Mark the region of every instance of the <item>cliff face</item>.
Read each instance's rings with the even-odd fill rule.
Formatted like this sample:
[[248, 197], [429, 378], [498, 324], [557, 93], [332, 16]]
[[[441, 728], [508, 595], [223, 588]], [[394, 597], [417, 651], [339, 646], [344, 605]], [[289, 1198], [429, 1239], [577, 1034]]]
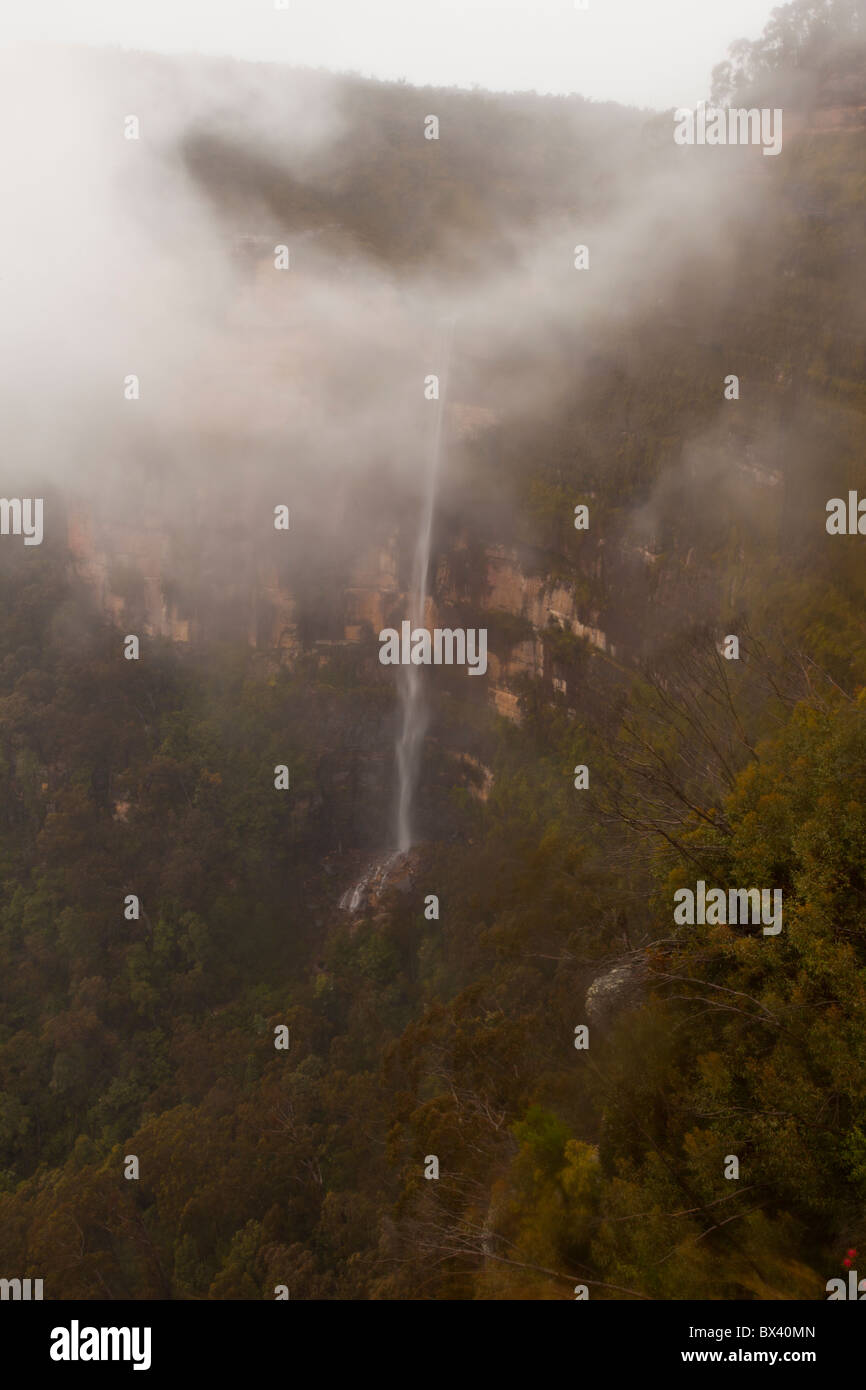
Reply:
[[[454, 625], [454, 610], [475, 609], [478, 624], [491, 623], [494, 636], [488, 640], [488, 698], [498, 713], [519, 723], [519, 690], [527, 679], [540, 680], [551, 690], [568, 697], [575, 694], [567, 667], [556, 655], [544, 637], [552, 629], [583, 640], [597, 650], [615, 657], [616, 649], [601, 626], [599, 612], [580, 597], [577, 584], [529, 571], [517, 548], [492, 543], [483, 547], [480, 559], [481, 584], [476, 584], [475, 602], [456, 576], [459, 547], [439, 559], [433, 620], [437, 626]], [[517, 621], [510, 640], [498, 644], [495, 636], [497, 624], [503, 614]], [[601, 557], [593, 565], [596, 574], [600, 573]]]
[[[183, 614], [170, 596], [172, 584], [169, 563], [173, 540], [165, 528], [102, 524], [80, 506], [69, 513], [67, 535], [72, 567], [106, 617], [122, 627], [184, 644], [203, 640], [206, 626], [200, 614]], [[526, 571], [516, 549], [493, 544], [483, 548], [479, 622], [487, 615], [507, 614], [523, 623], [526, 634], [501, 653], [488, 652], [488, 697], [498, 712], [512, 719], [519, 718], [515, 683], [522, 677], [545, 680], [563, 693], [568, 688], [545, 644], [544, 634], [552, 624], [614, 657], [617, 649], [600, 625], [598, 612], [579, 601], [575, 586]], [[322, 662], [334, 647], [361, 645], [408, 611], [408, 597], [398, 581], [398, 538], [395, 534], [385, 546], [369, 548], [352, 568], [341, 594], [341, 637], [309, 634]], [[287, 588], [274, 564], [258, 566], [247, 599], [249, 617], [243, 637], [252, 646], [290, 663], [302, 652], [298, 596]], [[455, 577], [455, 558], [461, 543], [440, 557], [426, 620], [433, 626], [454, 625], [453, 609], [470, 601], [470, 595]]]
[[114, 524], [109, 533], [93, 513], [79, 506], [70, 509], [67, 516], [67, 543], [72, 565], [78, 577], [91, 592], [98, 607], [115, 623], [149, 635], [166, 637], [175, 642], [186, 643], [191, 640], [190, 619], [180, 614], [164, 590], [165, 559], [168, 547], [168, 535], [163, 526], [140, 521], [134, 526], [122, 522]]
[[[179, 535], [163, 525], [127, 524], [117, 519], [102, 520], [81, 504], [68, 511], [67, 542], [72, 569], [91, 594], [97, 607], [114, 622], [180, 643], [198, 642], [219, 626], [219, 608], [238, 609], [228, 582], [223, 593], [197, 595], [194, 612], [183, 615], [171, 593], [174, 582], [171, 564], [172, 549], [183, 542]], [[242, 605], [248, 612], [238, 623], [237, 611], [223, 613], [227, 630], [259, 649], [280, 652], [289, 660], [301, 650], [298, 597], [283, 584], [276, 565], [265, 562], [257, 565]], [[367, 627], [378, 634], [396, 594], [396, 550], [393, 544], [366, 552], [350, 573], [350, 584], [343, 589], [343, 632], [337, 642], [360, 643]]]
[[[519, 722], [520, 696], [528, 682], [540, 682], [548, 697], [560, 696], [569, 708], [580, 708], [582, 662], [592, 654], [626, 669], [686, 627], [689, 614], [699, 610], [711, 622], [737, 607], [749, 564], [749, 547], [775, 547], [791, 489], [781, 466], [781, 444], [771, 433], [766, 444], [721, 428], [672, 468], [662, 487], [611, 510], [611, 498], [587, 489], [591, 528], [580, 532], [571, 529], [567, 502], [556, 501], [556, 513], [565, 512], [566, 528], [553, 548], [538, 549], [516, 542], [513, 519], [506, 513], [499, 524], [478, 520], [472, 526], [443, 522], [434, 557], [426, 622], [435, 627], [487, 627], [488, 679], [471, 686], [474, 699], [482, 688], [495, 711]], [[409, 615], [408, 582], [420, 504], [416, 499], [375, 522], [380, 540], [343, 549], [340, 539], [314, 541], [301, 525], [273, 549], [255, 553], [245, 515], [236, 516], [237, 534], [138, 512], [133, 523], [122, 511], [101, 515], [78, 504], [68, 514], [68, 547], [75, 571], [105, 615], [125, 629], [182, 643], [222, 640], [241, 641], [286, 666], [314, 651], [320, 668], [337, 659], [340, 649], [358, 648], [370, 679], [388, 679], [374, 658], [380, 631]], [[451, 431], [459, 441], [471, 439], [497, 423], [488, 409], [461, 403], [451, 408]], [[707, 488], [717, 490], [719, 526], [706, 536], [694, 530]], [[766, 392], [769, 414], [785, 381]]]

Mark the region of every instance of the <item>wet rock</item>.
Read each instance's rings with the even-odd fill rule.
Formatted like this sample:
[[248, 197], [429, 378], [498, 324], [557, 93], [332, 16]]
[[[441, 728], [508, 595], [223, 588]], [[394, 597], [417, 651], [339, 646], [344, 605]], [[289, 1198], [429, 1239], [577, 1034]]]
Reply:
[[641, 954], [626, 958], [596, 977], [586, 991], [585, 1000], [586, 1015], [590, 1022], [597, 1025], [610, 1023], [617, 1014], [638, 1003], [643, 993], [647, 970], [645, 957]]
[[418, 867], [418, 849], [414, 848], [407, 851], [390, 851], [371, 860], [355, 883], [345, 890], [339, 901], [340, 908], [353, 915], [360, 912], [375, 909], [380, 903], [385, 893], [395, 890], [407, 894], [414, 885]]

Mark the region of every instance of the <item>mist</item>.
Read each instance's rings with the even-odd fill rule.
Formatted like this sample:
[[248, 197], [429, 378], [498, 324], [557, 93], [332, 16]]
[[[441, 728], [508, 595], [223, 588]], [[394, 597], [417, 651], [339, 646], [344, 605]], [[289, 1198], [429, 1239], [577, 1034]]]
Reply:
[[[39, 482], [96, 514], [143, 517], [178, 536], [227, 535], [248, 572], [250, 552], [267, 545], [274, 505], [291, 506], [294, 555], [351, 558], [385, 538], [417, 504], [434, 427], [423, 393], [444, 322], [456, 323], [449, 426], [441, 504], [471, 526], [484, 518], [474, 516], [462, 435], [532, 426], [568, 396], [579, 407], [587, 363], [607, 342], [622, 344], [690, 279], [712, 285], [765, 216], [763, 190], [752, 179], [747, 210], [739, 197], [751, 151], [730, 150], [726, 161], [674, 149], [665, 116], [552, 97], [559, 159], [526, 212], [500, 198], [497, 171], [513, 120], [545, 121], [546, 100], [524, 97], [497, 113], [489, 132], [497, 148], [490, 187], [474, 189], [480, 211], [465, 219], [446, 204], [417, 233], [411, 255], [390, 255], [334, 210], [334, 193], [370, 155], [370, 84], [308, 71], [229, 61], [28, 45], [6, 54], [3, 85], [3, 122], [19, 134], [3, 151], [10, 212], [3, 229], [4, 281], [4, 413], [8, 454], [21, 496]], [[460, 175], [461, 114], [468, 98], [454, 92], [384, 87], [399, 147], [416, 148], [427, 186]], [[432, 112], [440, 119], [439, 140], [425, 140], [425, 118]], [[588, 246], [591, 270], [574, 269], [576, 244]], [[129, 374], [138, 377], [140, 399], [124, 398]], [[279, 246], [286, 246], [290, 269], [273, 268]], [[124, 138], [131, 117], [139, 138]]]

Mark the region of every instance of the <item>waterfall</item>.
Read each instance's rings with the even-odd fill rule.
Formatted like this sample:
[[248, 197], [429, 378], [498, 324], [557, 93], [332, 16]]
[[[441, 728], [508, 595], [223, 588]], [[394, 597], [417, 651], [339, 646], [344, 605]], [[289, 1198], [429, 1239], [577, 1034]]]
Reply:
[[[429, 720], [429, 709], [424, 695], [422, 671], [419, 666], [408, 664], [400, 668], [399, 688], [402, 719], [396, 745], [398, 780], [397, 825], [397, 850], [401, 853], [408, 851], [413, 841], [411, 813], [420, 767], [421, 754]], [[432, 446], [428, 459], [419, 527], [413, 562], [409, 611], [412, 630], [424, 626], [428, 593], [432, 535], [442, 447], [444, 410], [453, 327], [450, 323], [443, 333], [441, 359], [443, 363]]]

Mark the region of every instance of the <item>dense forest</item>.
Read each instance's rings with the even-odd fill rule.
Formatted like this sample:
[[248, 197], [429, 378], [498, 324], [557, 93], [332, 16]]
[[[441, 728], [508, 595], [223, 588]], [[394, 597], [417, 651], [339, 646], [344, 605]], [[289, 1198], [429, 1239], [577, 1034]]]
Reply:
[[[48, 1299], [269, 1299], [284, 1285], [293, 1300], [572, 1299], [579, 1284], [595, 1299], [823, 1299], [849, 1248], [866, 1249], [866, 580], [860, 537], [827, 535], [825, 502], [865, 485], [864, 289], [855, 276], [866, 211], [864, 32], [859, 5], [797, 0], [713, 74], [717, 99], [794, 89], [801, 122], [782, 159], [732, 166], [719, 196], [737, 210], [718, 246], [690, 249], [654, 291], [666, 215], [649, 223], [646, 260], [603, 313], [576, 389], [567, 322], [544, 344], [545, 410], [461, 441], [436, 530], [438, 610], [487, 627], [501, 663], [528, 635], [521, 615], [486, 606], [483, 556], [495, 545], [513, 547], [527, 571], [571, 588], [610, 642], [595, 645], [552, 620], [542, 633], [547, 675], [511, 674], [521, 718], [509, 721], [454, 676], [438, 681], [422, 776], [423, 835], [406, 874], [352, 915], [339, 899], [384, 831], [395, 694], [376, 661], [374, 635], [321, 657], [327, 600], [314, 582], [303, 596], [300, 649], [289, 662], [243, 640], [144, 638], [140, 661], [124, 660], [124, 627], [99, 610], [57, 530], [38, 548], [0, 546], [0, 1269], [44, 1279]], [[182, 160], [230, 227], [253, 195], [301, 228], [322, 226], [400, 279], [438, 261], [454, 285], [470, 281], [493, 245], [504, 265], [542, 220], [605, 225], [676, 157], [667, 116], [563, 98], [428, 90], [307, 74], [306, 83], [339, 83], [357, 160], [338, 145], [330, 166], [298, 183], [226, 136], [188, 131]], [[674, 922], [673, 894], [700, 881], [725, 888], [768, 886], [783, 892], [784, 928]], [[429, 105], [463, 131], [434, 179], [405, 116]], [[456, 362], [467, 395], [483, 401], [477, 338]], [[726, 372], [739, 372], [744, 399], [719, 423]], [[493, 406], [524, 367], [518, 349], [490, 390]], [[574, 530], [574, 501], [593, 499], [590, 535]], [[486, 784], [454, 770], [466, 758], [490, 773]], [[275, 766], [291, 767], [291, 791], [275, 792]], [[738, 661], [720, 651], [726, 633], [739, 635]], [[602, 287], [626, 273], [612, 252]]]

